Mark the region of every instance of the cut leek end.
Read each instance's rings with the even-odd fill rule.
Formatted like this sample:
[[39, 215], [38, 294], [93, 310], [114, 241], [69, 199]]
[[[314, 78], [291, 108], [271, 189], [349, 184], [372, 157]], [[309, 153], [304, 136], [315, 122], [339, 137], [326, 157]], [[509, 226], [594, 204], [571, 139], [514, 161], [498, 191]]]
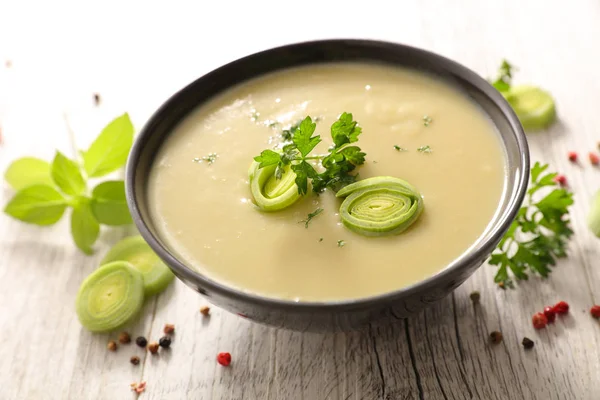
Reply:
[[76, 312], [83, 327], [93, 332], [105, 332], [114, 330], [122, 326], [139, 312], [144, 302], [144, 286], [142, 274], [127, 262], [118, 261], [103, 265], [86, 278], [80, 287], [76, 300]]
[[102, 260], [101, 265], [116, 261], [125, 261], [129, 263], [141, 273], [143, 278], [145, 296], [148, 297], [159, 293], [166, 289], [173, 280], [175, 275], [172, 272], [162, 261], [140, 235], [128, 237], [123, 239], [113, 246]]
[[598, 191], [592, 200], [589, 213], [587, 219], [587, 225], [594, 235], [600, 238], [600, 191]]
[[513, 86], [509, 91], [502, 93], [517, 115], [524, 129], [528, 131], [535, 131], [545, 129], [555, 122], [557, 117], [556, 107], [553, 97], [546, 91], [538, 87], [525, 85]]
[[259, 168], [259, 162], [254, 162], [251, 167], [249, 173], [251, 191], [254, 203], [257, 207], [264, 211], [270, 212], [277, 211], [289, 207], [302, 197], [298, 192], [298, 188], [295, 182], [296, 174], [291, 170], [289, 164], [284, 168], [283, 173], [280, 179], [276, 179], [275, 175], [276, 165]]

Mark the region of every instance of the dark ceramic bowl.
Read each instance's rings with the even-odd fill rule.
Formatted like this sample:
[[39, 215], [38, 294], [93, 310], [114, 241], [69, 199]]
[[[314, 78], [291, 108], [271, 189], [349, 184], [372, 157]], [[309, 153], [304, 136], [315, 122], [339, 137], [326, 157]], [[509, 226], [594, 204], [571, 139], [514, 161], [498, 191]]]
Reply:
[[[127, 201], [136, 225], [147, 242], [183, 282], [206, 297], [214, 304], [248, 319], [278, 327], [299, 330], [319, 331], [346, 330], [385, 316], [406, 317], [443, 298], [461, 284], [489, 257], [518, 211], [526, 190], [529, 173], [529, 154], [525, 136], [518, 119], [507, 102], [488, 82], [462, 65], [427, 51], [399, 44], [361, 40], [325, 40], [283, 46], [251, 55], [223, 66], [196, 80], [167, 100], [148, 122], [137, 138], [128, 160], [126, 179]], [[224, 285], [187, 267], [159, 238], [148, 215], [146, 189], [148, 173], [157, 150], [163, 141], [188, 113], [217, 94], [239, 83], [273, 71], [309, 64], [354, 61], [380, 63], [411, 68], [437, 75], [460, 89], [484, 110], [500, 132], [507, 158], [505, 186], [498, 211], [484, 237], [466, 253], [435, 275], [411, 286], [373, 297], [355, 300], [323, 303], [306, 303], [272, 299], [246, 293]]]

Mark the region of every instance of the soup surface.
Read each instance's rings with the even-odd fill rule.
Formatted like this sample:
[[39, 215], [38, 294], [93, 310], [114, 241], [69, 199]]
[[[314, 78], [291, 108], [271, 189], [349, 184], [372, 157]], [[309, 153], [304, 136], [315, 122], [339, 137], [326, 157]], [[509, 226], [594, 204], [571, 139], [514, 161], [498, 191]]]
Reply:
[[[438, 272], [471, 247], [485, 231], [497, 208], [503, 190], [505, 171], [505, 154], [498, 135], [488, 117], [465, 95], [447, 84], [423, 73], [385, 66], [347, 63], [296, 68], [264, 76], [231, 89], [191, 113], [164, 142], [151, 169], [147, 196], [154, 225], [162, 241], [189, 266], [224, 284], [264, 296], [301, 301], [323, 301], [352, 299], [385, 293], [417, 282]], [[317, 131], [323, 140], [316, 150], [323, 154], [331, 144], [330, 126], [343, 111], [351, 112], [363, 130], [357, 144], [367, 154], [365, 164], [357, 168], [361, 178], [384, 175], [405, 179], [417, 188], [424, 198], [424, 212], [412, 227], [400, 235], [372, 238], [352, 232], [342, 225], [338, 212], [341, 201], [329, 190], [318, 196], [310, 192], [289, 208], [273, 213], [260, 212], [253, 204], [248, 181], [248, 169], [254, 156], [281, 143], [281, 131], [309, 115], [318, 118]], [[318, 208], [325, 210], [306, 226], [301, 221]], [[430, 146], [431, 153], [416, 151], [421, 146]]]

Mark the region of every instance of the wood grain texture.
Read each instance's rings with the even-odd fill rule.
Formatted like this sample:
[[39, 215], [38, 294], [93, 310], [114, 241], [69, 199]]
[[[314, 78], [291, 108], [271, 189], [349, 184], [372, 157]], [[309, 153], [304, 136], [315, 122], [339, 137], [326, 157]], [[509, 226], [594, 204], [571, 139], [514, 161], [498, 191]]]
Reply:
[[[158, 6], [128, 2], [104, 2], [91, 6], [65, 0], [39, 4], [35, 16], [24, 2], [0, 3], [0, 123], [4, 138], [0, 151], [0, 171], [21, 155], [36, 155], [50, 160], [55, 148], [73, 156], [76, 148], [85, 148], [105, 123], [127, 109], [138, 128], [168, 95], [198, 76], [227, 61], [264, 48], [295, 41], [331, 37], [364, 37], [402, 42], [430, 49], [463, 63], [484, 76], [492, 76], [502, 57], [519, 66], [517, 81], [541, 85], [555, 95], [561, 121], [546, 132], [529, 135], [532, 156], [566, 175], [577, 200], [572, 212], [575, 235], [568, 259], [562, 260], [548, 280], [533, 278], [516, 290], [502, 291], [492, 285], [494, 269], [485, 265], [449, 297], [410, 320], [375, 323], [358, 332], [323, 335], [282, 331], [260, 326], [213, 307], [209, 319], [199, 315], [204, 299], [177, 282], [161, 295], [148, 301], [139, 319], [126, 328], [132, 335], [158, 339], [166, 322], [177, 325], [171, 350], [152, 357], [132, 344], [107, 353], [106, 342], [117, 335], [91, 335], [80, 327], [72, 307], [80, 281], [93, 270], [106, 249], [127, 233], [122, 230], [104, 230], [93, 257], [84, 256], [73, 245], [66, 220], [51, 228], [36, 228], [0, 216], [0, 399], [132, 399], [129, 383], [145, 379], [149, 384], [141, 399], [303, 399], [307, 400], [412, 399], [600, 399], [600, 324], [588, 316], [589, 305], [600, 302], [600, 244], [584, 225], [591, 195], [600, 187], [600, 170], [589, 165], [586, 158], [600, 139], [600, 51], [600, 3], [593, 1], [563, 2], [551, 0], [486, 2], [471, 0], [453, 2], [412, 0], [390, 5], [378, 0], [343, 6], [311, 0], [296, 8], [281, 2], [221, 2], [209, 6], [180, 1]], [[530, 323], [531, 314], [561, 299], [569, 301], [572, 312], [547, 329], [536, 333]], [[214, 359], [219, 351], [230, 351], [234, 359], [230, 368], [221, 368]], [[492, 347], [488, 342], [491, 330], [501, 330], [505, 341]], [[535, 349], [525, 353], [520, 343], [524, 335], [536, 340]], [[580, 153], [581, 163], [569, 164], [565, 153], [571, 149]], [[473, 306], [468, 296], [473, 289], [481, 292], [481, 305]], [[2, 183], [0, 202], [3, 206], [13, 193]], [[62, 119], [66, 111], [75, 134], [70, 136]], [[92, 93], [101, 93], [101, 107], [93, 107]], [[143, 362], [137, 366], [129, 364], [130, 355], [139, 355]], [[11, 68], [3, 68], [5, 59], [12, 62]]]

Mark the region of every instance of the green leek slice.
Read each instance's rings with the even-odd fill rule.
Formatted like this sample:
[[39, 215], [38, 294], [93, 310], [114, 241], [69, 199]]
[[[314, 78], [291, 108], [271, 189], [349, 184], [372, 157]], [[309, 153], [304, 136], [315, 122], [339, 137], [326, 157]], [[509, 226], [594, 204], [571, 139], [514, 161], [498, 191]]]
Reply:
[[422, 197], [415, 187], [405, 181], [394, 177], [380, 176], [358, 181], [343, 188], [335, 195], [340, 198], [345, 198], [340, 207], [340, 215], [345, 226], [353, 231], [366, 236], [378, 236], [393, 235], [401, 233], [414, 223], [423, 211], [424, 206]]
[[523, 85], [513, 87], [503, 94], [506, 99], [513, 108], [525, 130], [538, 130], [545, 129], [556, 120], [556, 110], [555, 103], [551, 95], [542, 89], [534, 86]]
[[148, 297], [162, 292], [174, 279], [174, 275], [169, 268], [162, 261], [140, 235], [125, 238], [114, 245], [105, 256], [101, 262], [101, 265], [116, 261], [127, 261], [143, 275], [144, 287], [145, 296]]
[[102, 266], [96, 270], [85, 279], [80, 287], [76, 300], [76, 311], [81, 324], [87, 329], [93, 332], [102, 332], [114, 330], [129, 321], [142, 307], [144, 300], [144, 291], [143, 276], [131, 264], [121, 261], [117, 261]]
[[255, 203], [261, 210], [268, 211], [277, 211], [288, 207], [297, 201], [301, 196], [298, 192], [298, 188], [295, 182], [296, 175], [287, 164], [283, 169], [283, 173], [280, 179], [277, 179], [275, 175], [276, 165], [259, 168], [259, 162], [253, 162], [250, 168], [249, 173], [251, 192]]
[[589, 213], [587, 219], [587, 223], [590, 230], [598, 237], [600, 237], [600, 191], [598, 191], [593, 198], [591, 204]]

